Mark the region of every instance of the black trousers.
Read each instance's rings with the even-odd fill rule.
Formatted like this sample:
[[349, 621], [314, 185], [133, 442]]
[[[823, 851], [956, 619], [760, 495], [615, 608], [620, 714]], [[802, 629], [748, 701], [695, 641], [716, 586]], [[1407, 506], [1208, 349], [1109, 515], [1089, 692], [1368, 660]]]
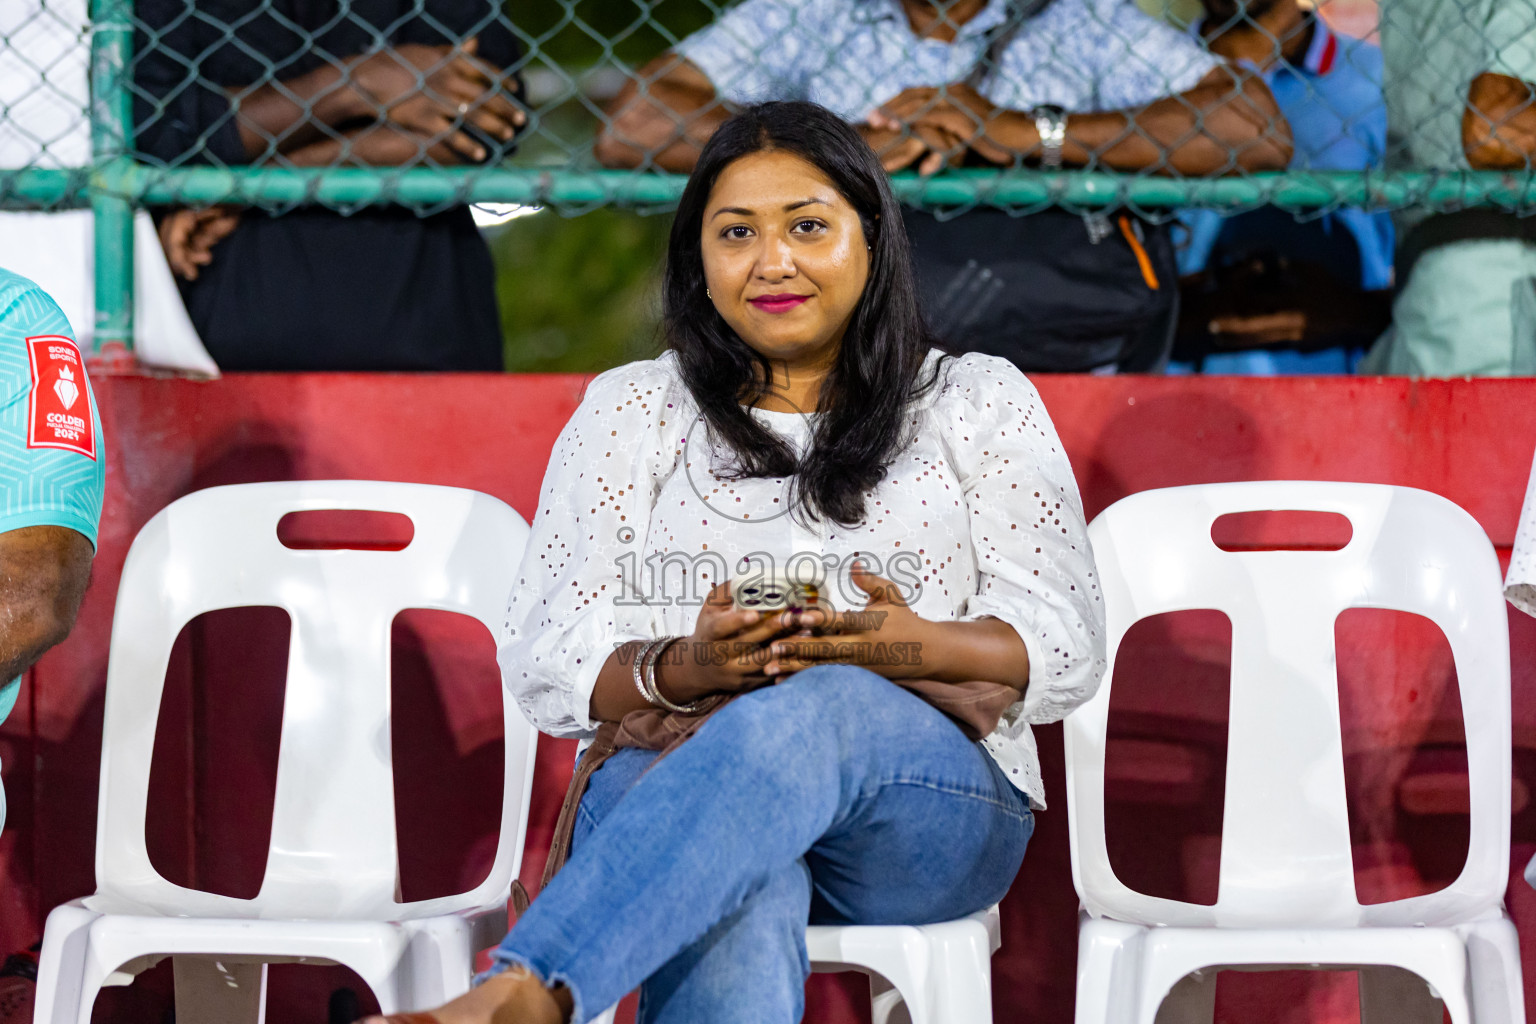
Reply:
[[323, 209], [299, 209], [276, 215], [248, 208], [236, 230], [213, 249], [213, 259], [195, 282], [183, 282], [182, 295], [193, 322], [218, 365], [224, 370], [455, 371], [500, 371], [503, 365], [501, 332], [491, 254], [465, 207], [425, 217], [397, 208], [367, 209], [348, 216]]

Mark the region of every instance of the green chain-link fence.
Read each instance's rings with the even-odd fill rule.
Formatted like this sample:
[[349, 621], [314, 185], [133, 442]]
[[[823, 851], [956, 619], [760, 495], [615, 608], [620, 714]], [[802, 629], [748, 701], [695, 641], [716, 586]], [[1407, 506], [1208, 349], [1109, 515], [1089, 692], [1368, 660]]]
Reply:
[[[1290, 0], [1185, 0], [1139, 14], [1124, 0], [748, 0], [741, 5], [703, 0], [374, 0], [89, 0], [7, 0], [0, 8], [0, 208], [92, 207], [96, 216], [98, 341], [131, 340], [131, 219], [136, 206], [323, 205], [345, 212], [373, 203], [403, 204], [425, 214], [467, 202], [549, 205], [570, 214], [609, 204], [663, 210], [679, 195], [692, 146], [732, 102], [778, 95], [817, 99], [858, 122], [891, 100], [902, 124], [869, 128], [870, 142], [898, 164], [916, 154], [895, 179], [905, 201], [931, 207], [1129, 207], [1155, 218], [1180, 205], [1240, 209], [1273, 203], [1305, 217], [1344, 206], [1399, 210], [1489, 206], [1524, 212], [1534, 193], [1529, 163], [1502, 171], [1472, 171], [1460, 157], [1424, 158], [1462, 125], [1465, 96], [1450, 86], [1458, 61], [1517, 71], [1536, 49], [1536, 11], [1530, 0], [1383, 0], [1388, 105], [1372, 90], [1383, 75], [1378, 52], [1341, 37], [1330, 53], [1317, 46], [1309, 10], [1291, 23], [1276, 15]], [[1069, 120], [1063, 167], [1053, 169], [1039, 104], [1107, 114]], [[1289, 127], [1274, 102], [1284, 89], [1321, 116]], [[1346, 70], [1354, 88], [1323, 90], [1324, 63]], [[1416, 8], [1461, 11], [1450, 36]], [[1224, 36], [1233, 52], [1220, 64], [1203, 48]], [[901, 90], [919, 84], [954, 87], [936, 96]], [[944, 165], [938, 174], [912, 173], [924, 161]], [[1204, 14], [1206, 32], [1190, 32], [1189, 19]]]

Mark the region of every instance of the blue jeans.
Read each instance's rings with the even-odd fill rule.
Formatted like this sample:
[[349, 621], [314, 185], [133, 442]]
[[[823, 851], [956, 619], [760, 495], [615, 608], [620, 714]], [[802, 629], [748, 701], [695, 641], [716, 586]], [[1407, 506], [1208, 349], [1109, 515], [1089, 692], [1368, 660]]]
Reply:
[[733, 701], [651, 770], [655, 752], [623, 749], [594, 774], [579, 810], [572, 857], [504, 940], [494, 956], [499, 966], [521, 963], [549, 984], [564, 983], [572, 994], [577, 1024], [601, 1012], [642, 982], [641, 1024], [799, 1021], [809, 967], [803, 935], [806, 923], [921, 924], [958, 918], [1001, 900], [1016, 874], [1034, 825], [1028, 802], [984, 751], [943, 714], [883, 678], [857, 666], [836, 665], [810, 669]]

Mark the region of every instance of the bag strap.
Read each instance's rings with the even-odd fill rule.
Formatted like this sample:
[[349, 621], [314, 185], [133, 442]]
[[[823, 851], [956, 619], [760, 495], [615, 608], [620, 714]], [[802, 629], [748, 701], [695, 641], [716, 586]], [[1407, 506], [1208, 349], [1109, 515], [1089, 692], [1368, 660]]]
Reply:
[[616, 739], [619, 729], [619, 723], [603, 722], [593, 741], [583, 754], [573, 775], [557, 821], [540, 883], [540, 891], [547, 887], [557, 872], [562, 868], [570, 853], [578, 808], [592, 774], [617, 751]]
[[1536, 244], [1536, 217], [1520, 217], [1503, 211], [1475, 208], [1434, 215], [1422, 221], [1409, 231], [1397, 258], [1397, 287], [1399, 291], [1406, 286], [1414, 265], [1423, 254], [1432, 249], [1462, 241], [1511, 239]]
[[965, 84], [977, 90], [999, 69], [1003, 54], [1025, 24], [1050, 4], [1053, 0], [1009, 0], [1006, 18], [987, 32], [986, 43], [982, 56], [964, 80]]

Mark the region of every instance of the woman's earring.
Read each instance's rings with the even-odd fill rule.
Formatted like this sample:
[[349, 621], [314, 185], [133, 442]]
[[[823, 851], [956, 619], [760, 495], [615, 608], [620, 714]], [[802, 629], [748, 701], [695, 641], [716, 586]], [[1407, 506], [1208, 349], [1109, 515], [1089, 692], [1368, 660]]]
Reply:
[[708, 288], [706, 288], [706, 297], [712, 299], [712, 294]]

